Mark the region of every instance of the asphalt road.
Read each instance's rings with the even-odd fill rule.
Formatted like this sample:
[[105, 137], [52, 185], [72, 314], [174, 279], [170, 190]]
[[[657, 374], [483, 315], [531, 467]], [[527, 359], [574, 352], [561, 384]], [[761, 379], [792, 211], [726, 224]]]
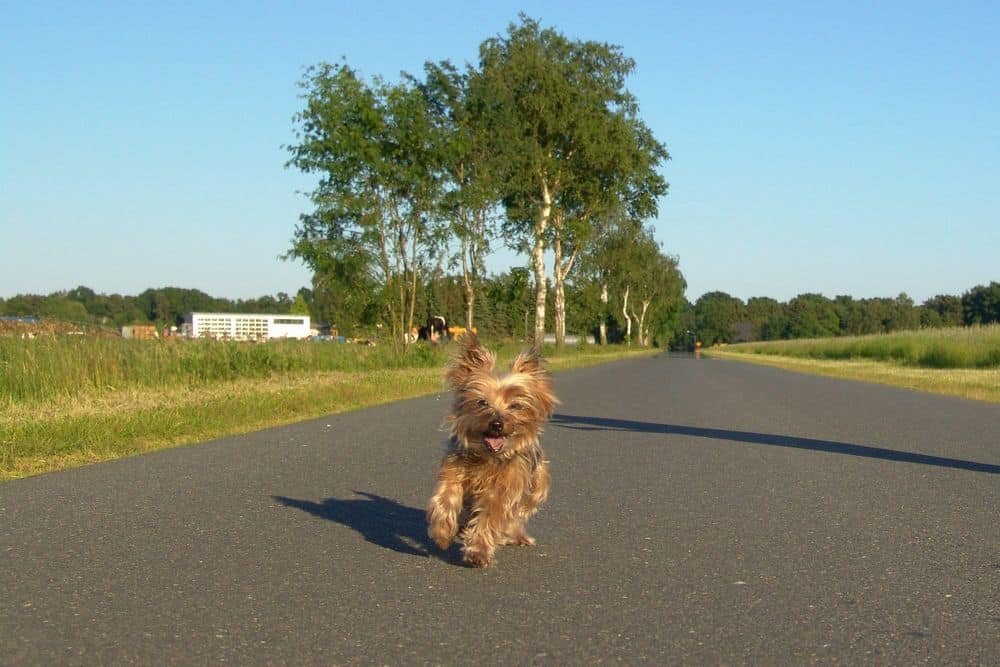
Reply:
[[447, 396], [440, 395], [101, 465], [0, 484], [0, 664], [469, 664], [849, 664], [997, 664], [1000, 659], [1000, 407], [717, 360], [662, 357], [557, 373], [555, 385], [563, 403], [543, 439], [554, 473], [551, 499], [530, 525], [538, 547], [501, 549], [494, 569], [462, 567], [455, 552], [438, 554], [425, 535], [423, 508], [435, 481]]

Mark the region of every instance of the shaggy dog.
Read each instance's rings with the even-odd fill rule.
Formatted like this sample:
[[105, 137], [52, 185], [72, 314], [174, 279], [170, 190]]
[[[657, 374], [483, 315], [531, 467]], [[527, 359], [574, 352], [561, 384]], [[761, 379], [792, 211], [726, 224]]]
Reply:
[[525, 523], [546, 500], [550, 484], [548, 461], [544, 459], [539, 440], [543, 425], [551, 416], [558, 401], [552, 391], [550, 378], [536, 349], [519, 355], [505, 374], [494, 373], [495, 356], [481, 345], [473, 333], [463, 335], [462, 350], [446, 372], [447, 383], [454, 392], [453, 408], [448, 418], [451, 435], [438, 477], [438, 485], [427, 506], [428, 534], [441, 549], [447, 549], [457, 535], [461, 541], [464, 561], [477, 568], [493, 565], [495, 549], [502, 545], [534, 545], [535, 541], [525, 532]]

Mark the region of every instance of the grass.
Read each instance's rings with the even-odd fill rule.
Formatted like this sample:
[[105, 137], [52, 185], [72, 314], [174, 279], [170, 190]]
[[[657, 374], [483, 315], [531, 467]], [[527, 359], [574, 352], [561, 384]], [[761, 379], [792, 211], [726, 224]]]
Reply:
[[894, 363], [910, 367], [940, 369], [981, 369], [1000, 368], [1000, 325], [909, 331], [878, 335], [749, 343], [727, 346], [725, 350], [748, 354], [827, 360], [853, 360], [864, 359]]
[[[0, 339], [0, 481], [258, 430], [354, 409], [443, 391], [442, 370], [449, 352], [422, 346], [403, 355], [386, 348], [291, 342], [278, 342], [259, 345], [237, 343], [54, 339]], [[651, 351], [589, 347], [545, 352], [550, 369], [555, 370], [604, 362]], [[521, 347], [511, 344], [496, 347], [499, 363], [509, 362]]]
[[300, 341], [276, 341], [268, 344], [204, 341], [142, 340], [46, 337], [33, 340], [0, 338], [0, 399], [12, 402], [48, 400], [57, 397], [89, 396], [129, 389], [157, 389], [178, 384], [193, 388], [242, 379], [263, 379], [277, 375], [310, 372], [365, 372], [379, 369], [431, 367], [440, 364], [444, 358], [438, 349], [421, 346], [404, 355], [386, 347], [345, 346], [331, 343], [317, 344]]
[[706, 350], [706, 355], [774, 366], [796, 371], [878, 383], [918, 390], [992, 402], [1000, 402], [1000, 324], [981, 327], [913, 331], [871, 336], [749, 343], [732, 345]]

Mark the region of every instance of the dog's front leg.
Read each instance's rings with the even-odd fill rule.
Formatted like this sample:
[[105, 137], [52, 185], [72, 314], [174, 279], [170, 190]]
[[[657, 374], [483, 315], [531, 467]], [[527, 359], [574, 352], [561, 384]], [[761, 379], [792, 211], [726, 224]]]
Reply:
[[[501, 536], [501, 528], [506, 521], [499, 515], [496, 500], [492, 503], [487, 503], [480, 502], [473, 508], [471, 517], [463, 532], [462, 538], [463, 546], [463, 557], [466, 562], [475, 567], [488, 567], [493, 564], [495, 551]], [[485, 499], [476, 499], [480, 501]]]
[[532, 472], [530, 489], [529, 493], [525, 495], [519, 507], [519, 515], [525, 520], [537, 512], [539, 508], [547, 499], [551, 481], [547, 460], [541, 460]]
[[463, 498], [464, 492], [460, 470], [449, 457], [443, 462], [439, 475], [439, 482], [434, 494], [428, 504], [426, 513], [428, 522], [428, 534], [438, 547], [445, 551], [458, 533], [458, 516], [462, 509]]
[[488, 567], [493, 564], [496, 548], [500, 545], [510, 543], [507, 533], [515, 518], [515, 513], [519, 497], [523, 494], [523, 487], [516, 475], [508, 478], [502, 487], [503, 491], [494, 491], [476, 498], [472, 510], [472, 516], [463, 534], [463, 555], [466, 562], [477, 567]]
[[537, 512], [540, 506], [546, 501], [550, 485], [550, 476], [548, 468], [548, 461], [542, 459], [532, 471], [529, 491], [522, 496], [510, 523], [505, 532], [506, 544], [525, 546], [534, 546], [536, 542], [534, 538], [527, 534], [525, 524], [530, 517]]

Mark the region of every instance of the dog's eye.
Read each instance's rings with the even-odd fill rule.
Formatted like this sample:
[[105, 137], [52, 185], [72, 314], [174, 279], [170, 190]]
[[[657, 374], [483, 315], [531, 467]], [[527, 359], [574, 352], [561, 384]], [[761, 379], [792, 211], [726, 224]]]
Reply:
[[519, 410], [523, 407], [521, 403], [515, 402], [511, 404], [510, 403], [509, 409], [514, 410]]
[[488, 401], [484, 399], [479, 399], [477, 402], [477, 406], [482, 407], [488, 407]]

